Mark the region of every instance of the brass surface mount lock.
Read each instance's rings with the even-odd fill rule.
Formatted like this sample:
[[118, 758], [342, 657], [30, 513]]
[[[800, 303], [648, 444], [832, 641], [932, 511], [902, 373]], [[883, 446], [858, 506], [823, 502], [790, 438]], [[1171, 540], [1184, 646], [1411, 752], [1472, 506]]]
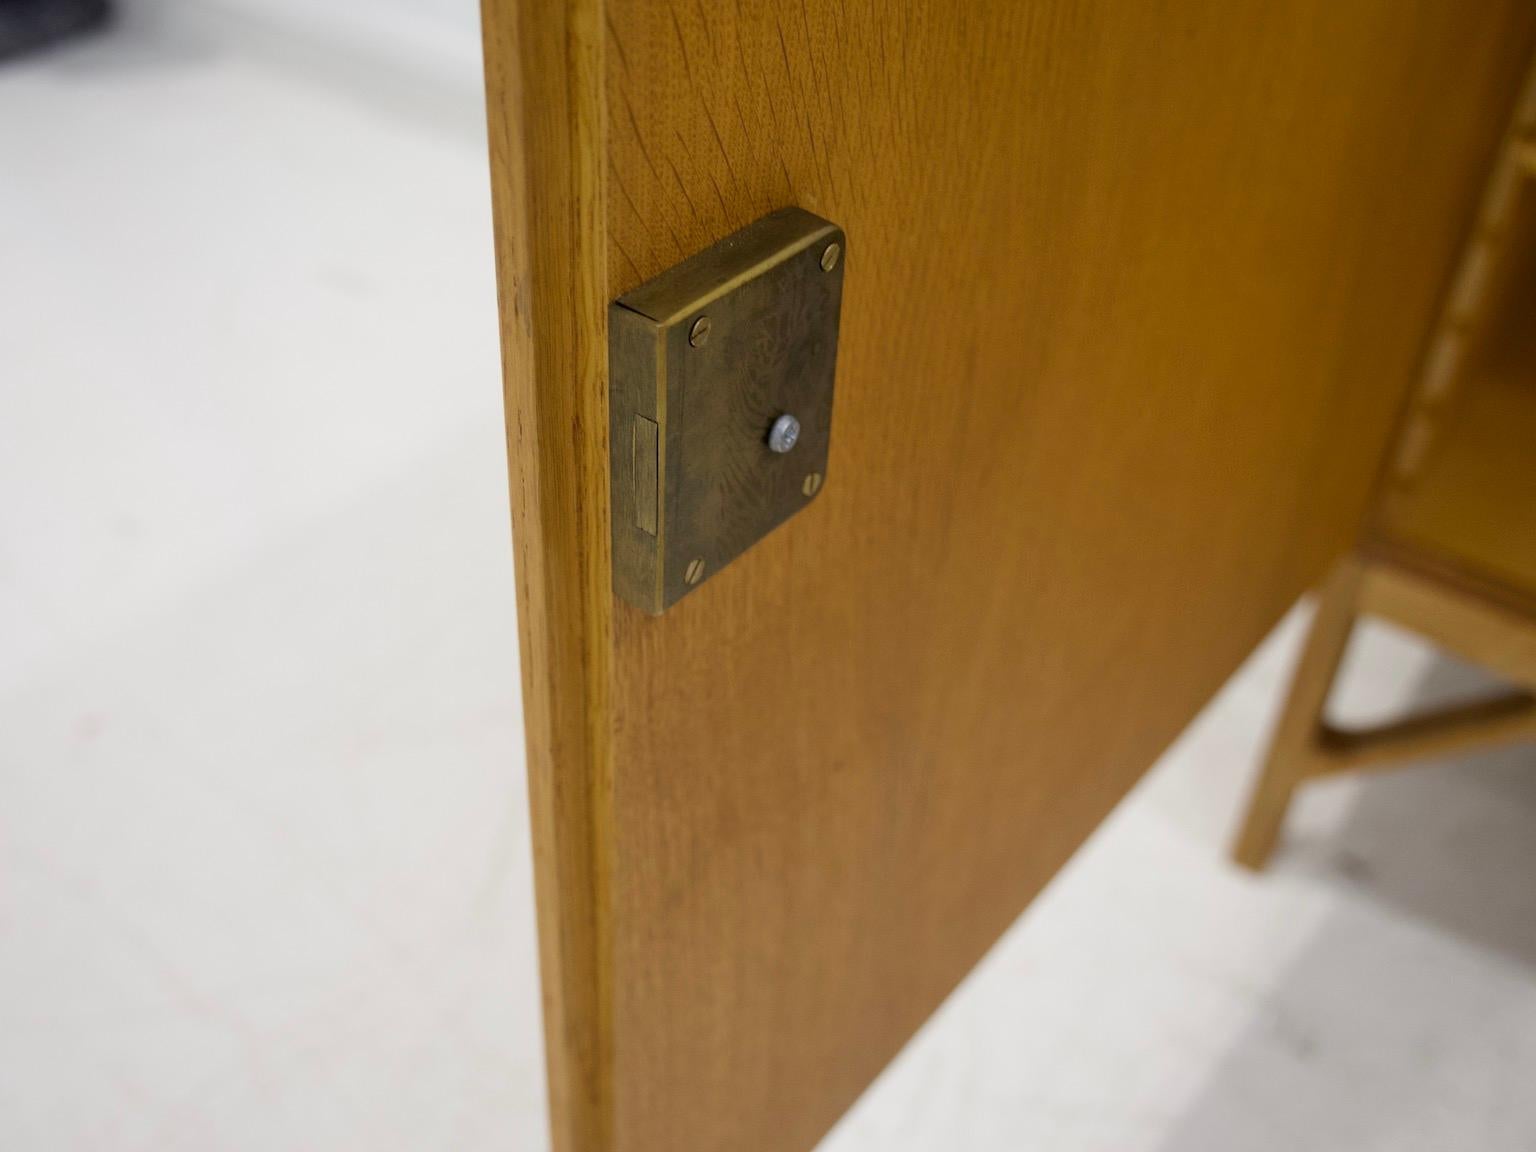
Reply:
[[623, 296], [609, 307], [611, 501], [614, 587], [620, 597], [653, 615], [665, 610], [806, 505], [819, 493], [826, 479], [846, 241], [841, 228], [802, 209], [788, 208], [772, 213]]

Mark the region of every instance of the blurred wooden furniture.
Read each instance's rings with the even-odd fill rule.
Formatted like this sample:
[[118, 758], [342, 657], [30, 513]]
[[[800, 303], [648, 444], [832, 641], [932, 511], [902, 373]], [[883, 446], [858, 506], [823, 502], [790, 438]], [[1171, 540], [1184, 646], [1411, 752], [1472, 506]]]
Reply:
[[[1364, 768], [1376, 768], [1491, 744], [1536, 740], [1536, 332], [1536, 72], [1534, 67], [1483, 196], [1482, 205], [1430, 342], [1420, 381], [1400, 428], [1396, 451], [1387, 463], [1362, 543], [1329, 576], [1263, 771], [1233, 853], [1240, 864], [1261, 869], [1273, 852], [1293, 791], [1306, 779]], [[1326, 720], [1326, 702], [1358, 616], [1376, 616], [1406, 627], [1507, 680], [1514, 689], [1495, 698], [1362, 731], [1340, 729]]]

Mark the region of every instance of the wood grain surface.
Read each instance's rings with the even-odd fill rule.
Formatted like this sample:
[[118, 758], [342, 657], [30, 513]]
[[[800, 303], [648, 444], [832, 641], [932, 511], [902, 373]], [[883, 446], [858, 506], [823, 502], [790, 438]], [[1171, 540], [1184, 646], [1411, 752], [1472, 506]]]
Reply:
[[[1536, 32], [1536, 9], [1518, 0], [1073, 3], [611, 1], [574, 4], [486, 2], [509, 394], [541, 903], [557, 1145], [565, 1152], [798, 1152], [813, 1145], [1296, 597], [1350, 541]], [[793, 203], [836, 221], [850, 239], [829, 482], [817, 502], [659, 619], [600, 596], [607, 536], [598, 306], [772, 209]]]
[[552, 1140], [559, 1152], [613, 1148], [611, 1086], [615, 1066], [609, 1040], [609, 859], [612, 621], [608, 505], [606, 358], [607, 311], [602, 17], [598, 0], [486, 0], [483, 10], [489, 136], [526, 739]]

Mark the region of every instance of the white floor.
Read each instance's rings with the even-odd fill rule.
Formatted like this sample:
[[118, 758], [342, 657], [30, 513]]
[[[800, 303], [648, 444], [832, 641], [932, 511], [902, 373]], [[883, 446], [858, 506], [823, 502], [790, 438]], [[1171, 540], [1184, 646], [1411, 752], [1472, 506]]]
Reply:
[[[115, 39], [0, 70], [0, 1150], [539, 1149], [545, 1135], [485, 164], [472, 83], [345, 61], [227, 18], [140, 4]], [[1290, 618], [827, 1141], [826, 1152], [1536, 1150], [1536, 757], [1528, 750], [1308, 790], [1273, 872], [1254, 880], [1221, 858], [1302, 623]], [[1367, 715], [1476, 686], [1476, 676], [1383, 629], [1370, 631], [1352, 661], [1344, 710]]]

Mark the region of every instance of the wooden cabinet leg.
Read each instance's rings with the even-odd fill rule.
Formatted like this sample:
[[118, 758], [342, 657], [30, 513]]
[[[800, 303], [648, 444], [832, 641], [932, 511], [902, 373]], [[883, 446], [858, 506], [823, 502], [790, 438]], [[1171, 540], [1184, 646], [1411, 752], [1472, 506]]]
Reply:
[[1356, 619], [1363, 564], [1352, 555], [1338, 562], [1321, 590], [1319, 603], [1261, 776], [1252, 794], [1245, 823], [1233, 851], [1235, 861], [1257, 871], [1265, 866], [1275, 846], [1296, 785], [1313, 772], [1320, 756], [1324, 707]]

